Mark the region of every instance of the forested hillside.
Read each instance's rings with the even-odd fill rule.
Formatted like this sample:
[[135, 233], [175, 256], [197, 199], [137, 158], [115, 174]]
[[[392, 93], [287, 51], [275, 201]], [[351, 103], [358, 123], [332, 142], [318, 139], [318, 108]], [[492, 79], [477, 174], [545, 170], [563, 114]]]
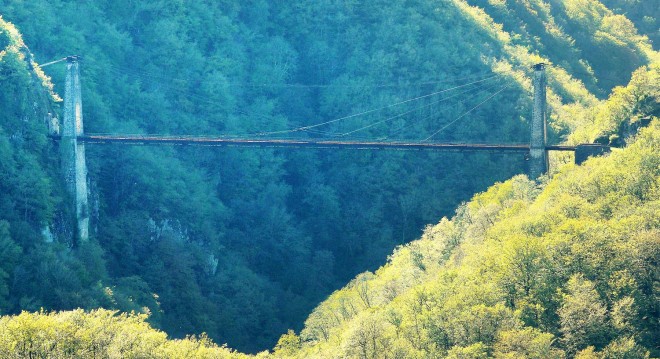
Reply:
[[[631, 21], [594, 0], [518, 1], [442, 0], [342, 2], [213, 1], [4, 1], [0, 2], [0, 246], [0, 312], [107, 308], [148, 314], [149, 323], [176, 338], [206, 332], [213, 340], [250, 353], [272, 347], [288, 328], [300, 330], [306, 317], [322, 299], [363, 271], [379, 268], [394, 248], [420, 236], [423, 226], [451, 213], [461, 203], [492, 184], [526, 171], [523, 155], [397, 151], [361, 151], [162, 147], [87, 146], [92, 206], [92, 239], [82, 244], [74, 240], [67, 221], [71, 213], [59, 170], [57, 144], [47, 139], [47, 113], [60, 115], [64, 67], [56, 64], [42, 69], [37, 65], [72, 54], [81, 55], [85, 132], [238, 136], [269, 133], [276, 137], [505, 143], [527, 143], [531, 101], [530, 66], [541, 61], [549, 62], [550, 141], [576, 143], [618, 136], [619, 116], [600, 104], [615, 86], [627, 84], [634, 69], [658, 60], [646, 36], [640, 35]], [[657, 114], [657, 97], [651, 96], [632, 110], [624, 106], [616, 113]], [[559, 329], [539, 328], [556, 336]], [[571, 160], [557, 156], [555, 165]]]
[[660, 18], [660, 8], [653, 1], [633, 0], [605, 0], [601, 2], [615, 13], [623, 15], [635, 23], [635, 25], [641, 34], [647, 35], [652, 43], [654, 50], [660, 49], [660, 27], [657, 25]]
[[[657, 339], [660, 335], [657, 262], [660, 257], [660, 121], [654, 116], [651, 125], [629, 140], [628, 146], [605, 157], [591, 159], [582, 166], [565, 165], [560, 172], [541, 185], [521, 175], [495, 185], [459, 207], [451, 220], [444, 218], [437, 225], [428, 227], [422, 239], [399, 247], [379, 271], [362, 273], [313, 311], [299, 336], [292, 332], [282, 336], [274, 353], [284, 357], [313, 358], [545, 358], [646, 358], [660, 355]], [[585, 127], [598, 126], [610, 134], [660, 108], [660, 66], [637, 70], [629, 87], [617, 89], [610, 99], [594, 110], [602, 116]], [[639, 106], [650, 100], [654, 102], [652, 107]]]
[[[593, 158], [580, 167], [568, 163], [552, 178], [539, 184], [521, 175], [493, 186], [459, 207], [451, 220], [445, 219], [426, 229], [423, 238], [397, 248], [386, 264], [374, 273], [363, 272], [312, 312], [299, 336], [293, 330], [281, 336], [272, 355], [261, 353], [258, 357], [293, 358], [565, 358], [645, 358], [658, 356], [658, 263], [660, 252], [660, 123], [655, 116], [649, 126], [628, 140], [628, 146], [602, 158]], [[0, 351], [25, 357], [45, 355], [91, 357], [150, 357], [241, 358], [245, 356], [214, 345], [207, 337], [168, 341], [164, 334], [147, 326], [144, 315], [123, 315], [103, 310], [84, 313], [79, 310], [59, 313], [26, 313], [0, 319]], [[660, 99], [660, 67], [638, 70], [627, 88], [618, 88], [608, 101], [596, 107], [597, 117], [586, 126], [608, 136], [658, 110]], [[651, 99], [656, 106], [643, 106]]]

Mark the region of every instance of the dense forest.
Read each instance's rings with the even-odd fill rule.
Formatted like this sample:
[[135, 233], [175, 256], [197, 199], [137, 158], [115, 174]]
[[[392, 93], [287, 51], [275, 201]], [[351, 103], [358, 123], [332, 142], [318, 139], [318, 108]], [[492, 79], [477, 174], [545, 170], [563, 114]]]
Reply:
[[[313, 311], [299, 336], [292, 332], [282, 336], [274, 352], [284, 357], [315, 358], [565, 358], [646, 358], [660, 355], [657, 339], [660, 335], [657, 264], [660, 253], [660, 124], [656, 117], [650, 126], [627, 140], [627, 146], [603, 158], [594, 158], [580, 166], [569, 164], [541, 185], [521, 175], [495, 185], [459, 207], [451, 220], [444, 218], [436, 226], [428, 226], [421, 240], [399, 247], [379, 271], [362, 273]], [[590, 127], [598, 127], [613, 136], [622, 128], [660, 108], [660, 66], [636, 71], [631, 85], [617, 91], [596, 109], [597, 117]], [[654, 101], [654, 107], [639, 106], [650, 99]]]
[[[658, 159], [658, 98], [657, 7], [641, 8], [627, 1], [565, 0], [460, 0], [275, 2], [271, 1], [31, 1], [3, 0], [0, 5], [0, 314], [37, 313], [2, 318], [2, 348], [8, 352], [34, 340], [34, 328], [49, 328], [42, 334], [82, 339], [34, 350], [61, 350], [61, 354], [101, 350], [120, 354], [240, 356], [210, 340], [250, 353], [274, 347], [277, 356], [318, 357], [515, 357], [523, 349], [528, 357], [573, 356], [590, 357], [657, 354], [652, 338], [657, 337]], [[93, 145], [87, 146], [92, 222], [91, 240], [80, 243], [71, 233], [69, 201], [60, 171], [57, 143], [47, 138], [49, 113], [61, 117], [64, 69], [61, 64], [42, 68], [38, 64], [75, 54], [80, 55], [86, 133], [166, 134], [497, 143], [527, 143], [531, 110], [530, 65], [548, 62], [549, 142], [574, 144], [597, 141], [630, 147], [576, 168], [569, 156], [553, 155], [551, 175], [537, 182], [518, 175], [526, 171], [525, 156], [493, 153], [303, 149], [259, 149]], [[105, 324], [117, 329], [92, 344], [86, 331]], [[121, 339], [143, 330], [145, 346], [123, 346]], [[117, 315], [112, 311], [50, 313], [42, 311], [105, 308], [133, 314]], [[636, 138], [629, 137], [643, 117], [653, 124]], [[455, 212], [455, 218], [428, 228], [420, 241], [423, 227]], [[513, 178], [462, 204], [493, 183]], [[595, 313], [588, 323], [575, 323], [586, 312]], [[61, 324], [77, 322], [81, 331]]]
[[[627, 146], [603, 158], [594, 158], [580, 166], [569, 164], [540, 184], [521, 175], [495, 185], [458, 207], [452, 219], [443, 218], [437, 225], [427, 227], [422, 238], [397, 248], [384, 266], [374, 272], [364, 272], [313, 310], [299, 336], [291, 330], [280, 338], [272, 353], [262, 352], [256, 357], [293, 358], [548, 358], [617, 359], [658, 357], [658, 260], [660, 256], [660, 122], [656, 119], [647, 127], [626, 139]], [[0, 352], [24, 356], [77, 357], [242, 358], [246, 356], [214, 344], [205, 336], [168, 341], [165, 333], [150, 328], [144, 314], [121, 314], [106, 310], [85, 311], [77, 310], [58, 313], [28, 313], [0, 318]], [[607, 102], [600, 103], [588, 128], [610, 137], [647, 116], [650, 111], [658, 111], [660, 96], [660, 66], [637, 70], [629, 86], [617, 89]], [[651, 98], [656, 105], [646, 106]]]

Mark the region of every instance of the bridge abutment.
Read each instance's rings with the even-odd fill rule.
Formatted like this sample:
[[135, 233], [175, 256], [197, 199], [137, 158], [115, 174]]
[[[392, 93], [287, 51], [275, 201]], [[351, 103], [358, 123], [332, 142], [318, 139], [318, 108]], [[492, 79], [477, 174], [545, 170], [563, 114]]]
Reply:
[[89, 214], [88, 203], [87, 172], [85, 156], [85, 143], [77, 141], [77, 137], [83, 134], [83, 121], [80, 80], [79, 75], [79, 59], [75, 55], [67, 58], [67, 65], [64, 102], [64, 114], [62, 126], [60, 147], [63, 173], [67, 188], [73, 200], [76, 218], [76, 225], [75, 232], [79, 241], [86, 241], [89, 237]]

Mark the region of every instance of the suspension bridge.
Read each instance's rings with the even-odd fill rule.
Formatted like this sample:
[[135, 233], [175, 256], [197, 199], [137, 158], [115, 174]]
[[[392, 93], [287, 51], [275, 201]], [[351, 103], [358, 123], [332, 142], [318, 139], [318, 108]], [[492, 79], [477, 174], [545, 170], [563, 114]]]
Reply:
[[[530, 151], [530, 145], [526, 144], [474, 144], [452, 143], [427, 143], [394, 141], [390, 142], [376, 141], [342, 141], [303, 139], [264, 139], [185, 136], [159, 136], [137, 135], [95, 135], [81, 135], [77, 137], [78, 141], [86, 143], [111, 143], [141, 145], [161, 145], [165, 144], [178, 145], [189, 145], [235, 147], [267, 147], [274, 148], [285, 147], [322, 149], [327, 148], [342, 148], [369, 149], [373, 150], [382, 149], [439, 150], [452, 151], [481, 151], [526, 153]], [[544, 147], [548, 151], [575, 151], [575, 146], [548, 145]]]
[[[434, 137], [478, 108], [506, 89], [508, 85], [501, 88], [459, 116], [448, 122], [425, 138], [417, 141], [403, 140], [358, 140], [344, 139], [355, 133], [411, 114], [415, 111], [473, 91], [472, 85], [487, 81], [493, 77], [480, 79], [439, 91], [390, 104], [385, 106], [314, 124], [287, 129], [241, 135], [212, 137], [175, 135], [101, 134], [84, 133], [79, 67], [80, 59], [76, 56], [71, 56], [42, 65], [42, 67], [65, 61], [67, 68], [64, 95], [64, 115], [60, 132], [51, 134], [52, 138], [59, 141], [63, 170], [68, 189], [73, 199], [77, 221], [77, 235], [80, 241], [88, 240], [89, 215], [88, 206], [87, 172], [85, 153], [85, 144], [168, 145], [238, 147], [263, 147], [336, 148], [378, 150], [389, 149], [450, 151], [479, 151], [525, 153], [529, 161], [529, 176], [535, 178], [548, 171], [548, 151], [579, 151], [581, 146], [547, 145], [546, 140], [546, 77], [544, 64], [535, 64], [532, 82], [534, 86], [533, 107], [529, 142], [518, 144], [444, 143], [432, 141]], [[308, 133], [325, 134], [314, 129], [360, 116], [376, 113], [394, 107], [463, 88], [463, 91], [430, 103], [424, 106], [389, 117], [347, 132], [331, 135], [329, 139], [301, 138], [272, 138], [276, 136], [304, 132]], [[606, 152], [603, 146], [591, 146], [589, 153]]]

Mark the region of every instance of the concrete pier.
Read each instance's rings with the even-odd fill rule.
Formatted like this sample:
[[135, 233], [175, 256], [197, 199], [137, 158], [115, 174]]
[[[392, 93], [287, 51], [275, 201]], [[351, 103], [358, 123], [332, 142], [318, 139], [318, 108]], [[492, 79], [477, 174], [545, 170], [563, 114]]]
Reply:
[[67, 60], [67, 67], [64, 102], [64, 117], [62, 122], [60, 147], [63, 171], [68, 191], [73, 199], [73, 205], [75, 209], [77, 240], [82, 241], [87, 241], [89, 237], [89, 213], [88, 204], [87, 171], [85, 159], [85, 142], [78, 141], [77, 137], [83, 135], [83, 121], [80, 80], [79, 73], [79, 58], [71, 55]]

